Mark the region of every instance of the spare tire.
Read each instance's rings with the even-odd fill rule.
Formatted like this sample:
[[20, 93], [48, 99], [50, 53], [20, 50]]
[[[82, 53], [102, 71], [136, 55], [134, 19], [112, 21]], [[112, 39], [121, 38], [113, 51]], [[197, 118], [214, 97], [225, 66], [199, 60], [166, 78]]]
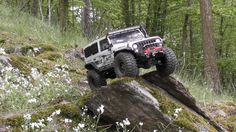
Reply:
[[156, 69], [159, 75], [163, 77], [169, 76], [171, 74], [175, 71], [177, 64], [177, 59], [175, 54], [173, 50], [169, 48], [165, 48], [164, 51], [164, 56], [160, 58], [158, 58], [158, 64], [156, 65]]
[[106, 86], [107, 84], [105, 77], [104, 77], [100, 74], [94, 70], [89, 70], [87, 73], [87, 77], [88, 83], [90, 87], [92, 90], [95, 89], [100, 88], [102, 86]]
[[139, 75], [139, 69], [137, 65], [136, 60], [133, 54], [128, 52], [121, 52], [116, 55], [115, 60], [114, 69], [117, 77], [125, 77], [123, 76], [131, 77], [135, 77]]

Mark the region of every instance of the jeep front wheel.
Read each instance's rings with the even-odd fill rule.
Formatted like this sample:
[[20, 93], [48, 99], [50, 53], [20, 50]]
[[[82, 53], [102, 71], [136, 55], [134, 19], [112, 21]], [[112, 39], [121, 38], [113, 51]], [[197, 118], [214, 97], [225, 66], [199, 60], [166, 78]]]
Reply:
[[115, 62], [114, 69], [117, 77], [122, 77], [126, 76], [130, 77], [134, 77], [139, 75], [139, 69], [137, 65], [135, 57], [134, 58], [133, 54], [125, 52], [120, 52], [122, 53], [118, 53], [115, 58]]
[[107, 84], [106, 79], [101, 75], [94, 70], [89, 70], [87, 73], [87, 77], [88, 83], [90, 87], [92, 90], [95, 89], [100, 88], [102, 86], [106, 86]]
[[168, 48], [165, 48], [164, 51], [164, 56], [160, 58], [158, 58], [158, 64], [156, 66], [157, 71], [159, 75], [163, 77], [168, 76], [174, 72], [176, 68], [177, 62], [176, 56], [172, 49]]

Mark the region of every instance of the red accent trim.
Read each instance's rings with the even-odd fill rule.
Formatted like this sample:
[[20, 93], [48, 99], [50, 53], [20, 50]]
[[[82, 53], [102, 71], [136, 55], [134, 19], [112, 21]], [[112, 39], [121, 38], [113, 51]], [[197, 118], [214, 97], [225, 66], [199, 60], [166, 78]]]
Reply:
[[162, 51], [163, 47], [154, 47], [152, 48], [148, 48], [144, 50], [145, 55], [146, 54], [149, 54], [154, 51]]

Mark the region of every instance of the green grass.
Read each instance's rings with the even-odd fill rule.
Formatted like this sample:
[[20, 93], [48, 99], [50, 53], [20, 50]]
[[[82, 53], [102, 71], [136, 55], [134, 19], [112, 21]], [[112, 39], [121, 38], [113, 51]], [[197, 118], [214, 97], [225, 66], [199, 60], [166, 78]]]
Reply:
[[0, 32], [9, 32], [18, 36], [21, 38], [28, 38], [37, 40], [40, 43], [50, 44], [54, 44], [61, 47], [71, 47], [75, 45], [77, 45], [81, 48], [86, 42], [85, 38], [81, 37], [82, 35], [79, 31], [75, 31], [67, 32], [63, 34], [60, 33], [59, 27], [55, 26], [50, 26], [45, 22], [33, 17], [29, 14], [19, 11], [19, 9], [6, 7], [5, 5], [1, 4], [0, 5]]
[[192, 95], [192, 96], [196, 98], [197, 101], [205, 104], [207, 103], [224, 102], [233, 102], [235, 101], [235, 97], [231, 96], [229, 93], [225, 92], [224, 92], [220, 95], [215, 94], [209, 87], [206, 81], [205, 83], [201, 74], [195, 73], [197, 74], [193, 73], [192, 75], [189, 75], [185, 73], [180, 71], [181, 72], [178, 72], [174, 75], [172, 76], [174, 77], [184, 85], [189, 91]]

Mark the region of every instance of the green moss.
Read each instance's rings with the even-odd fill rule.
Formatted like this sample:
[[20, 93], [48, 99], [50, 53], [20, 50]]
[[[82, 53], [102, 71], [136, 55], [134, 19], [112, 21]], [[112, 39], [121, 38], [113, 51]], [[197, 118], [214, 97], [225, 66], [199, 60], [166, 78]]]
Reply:
[[12, 61], [13, 65], [19, 69], [23, 74], [28, 75], [31, 73], [31, 68], [36, 68], [40, 70], [40, 71], [44, 73], [48, 71], [53, 67], [54, 63], [50, 61], [46, 62], [48, 63], [43, 64], [40, 59], [33, 57], [29, 57], [18, 55], [13, 55], [15, 56], [10, 56], [10, 58]]
[[71, 119], [75, 119], [76, 120], [80, 119], [80, 110], [78, 106], [72, 103], [67, 103], [69, 104], [58, 104], [50, 106], [45, 109], [42, 109], [35, 114], [32, 114], [32, 121], [37, 121], [39, 119], [46, 118], [50, 116], [53, 112], [60, 109], [61, 111], [60, 116], [63, 117]]
[[5, 40], [4, 39], [0, 39], [0, 44], [6, 43], [5, 42]]
[[227, 117], [217, 116], [214, 118], [215, 120], [224, 126], [224, 127], [233, 132], [236, 131], [236, 116], [232, 115], [228, 115]]
[[121, 77], [123, 78], [118, 78], [114, 79], [109, 82], [109, 85], [117, 85], [123, 83], [130, 82], [136, 79], [137, 79], [139, 78], [125, 77]]
[[40, 44], [38, 47], [42, 48], [44, 52], [47, 51], [59, 51], [58, 48], [57, 48], [54, 46], [50, 44]]
[[24, 119], [22, 115], [16, 115], [16, 116], [9, 118], [5, 119], [4, 124], [7, 125], [13, 126], [15, 128], [19, 127], [24, 124]]
[[178, 117], [174, 122], [174, 124], [184, 128], [188, 128], [186, 129], [192, 132], [198, 132], [198, 131], [195, 125], [192, 121], [188, 121], [191, 119], [187, 118], [188, 116], [185, 112], [181, 112], [183, 113], [179, 115], [179, 119]]
[[85, 77], [86, 75], [82, 70], [78, 69], [75, 70], [71, 69], [69, 71], [70, 78], [72, 79], [72, 84], [77, 84], [80, 80], [81, 79]]
[[[160, 108], [162, 111], [163, 112], [170, 116], [173, 116], [174, 112], [173, 114], [174, 109], [179, 108], [180, 108], [177, 104], [173, 103], [168, 99], [165, 97], [167, 95], [163, 95], [162, 92], [161, 92], [158, 90], [152, 90], [152, 95], [156, 98], [157, 98], [158, 101], [162, 103], [160, 103]], [[171, 110], [172, 112], [169, 111]]]
[[[77, 121], [81, 119], [81, 114], [80, 109], [76, 104], [72, 103], [69, 103], [65, 104], [58, 104], [50, 106], [46, 108], [42, 108], [37, 111], [31, 115], [31, 121], [29, 122], [36, 122], [40, 119], [45, 119], [50, 116], [53, 112], [60, 109], [61, 111], [61, 112], [58, 116], [58, 118], [67, 118], [71, 119], [76, 122]], [[14, 131], [20, 131], [21, 129], [21, 124], [22, 126], [25, 122], [23, 115], [15, 115], [15, 116], [4, 119], [1, 118], [0, 120], [0, 124], [3, 124], [8, 126], [12, 126]]]
[[82, 108], [83, 107], [84, 107], [88, 99], [93, 96], [93, 93], [91, 92], [87, 92], [82, 96], [80, 96], [76, 103], [78, 106]]
[[46, 59], [51, 61], [55, 61], [64, 57], [63, 56], [60, 52], [56, 52], [48, 51], [46, 52], [45, 52], [37, 56], [39, 58]]
[[30, 59], [29, 57], [19, 56], [11, 56], [10, 58], [12, 61], [13, 65], [19, 69], [23, 74], [27, 74], [28, 75], [30, 74], [30, 70], [31, 68], [28, 64], [34, 63], [34, 60]]

